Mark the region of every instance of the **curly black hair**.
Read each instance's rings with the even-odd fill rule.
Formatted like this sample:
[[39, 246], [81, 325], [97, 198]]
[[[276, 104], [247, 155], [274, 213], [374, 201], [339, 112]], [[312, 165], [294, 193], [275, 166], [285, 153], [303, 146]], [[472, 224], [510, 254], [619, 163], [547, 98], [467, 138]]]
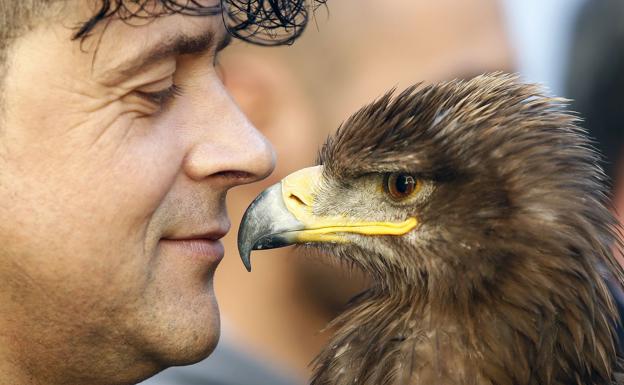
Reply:
[[79, 27], [74, 36], [75, 40], [86, 37], [99, 22], [114, 16], [126, 21], [138, 18], [151, 18], [174, 14], [180, 14], [198, 16], [221, 15], [227, 30], [232, 36], [254, 44], [271, 46], [276, 45], [291, 44], [301, 35], [307, 24], [310, 11], [310, 2], [314, 3], [312, 12], [321, 4], [325, 4], [327, 0], [220, 0], [219, 4], [210, 6], [201, 5], [198, 0], [157, 0], [157, 7], [152, 0], [100, 0], [100, 5], [97, 11], [92, 17]]

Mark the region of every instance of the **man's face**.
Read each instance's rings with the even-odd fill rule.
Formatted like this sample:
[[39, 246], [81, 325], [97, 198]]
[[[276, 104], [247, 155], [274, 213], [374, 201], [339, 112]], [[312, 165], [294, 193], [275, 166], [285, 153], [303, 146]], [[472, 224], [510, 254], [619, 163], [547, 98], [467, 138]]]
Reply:
[[85, 42], [71, 41], [72, 28], [94, 14], [84, 1], [68, 1], [62, 11], [62, 19], [35, 29], [18, 40], [9, 53], [0, 128], [0, 292], [0, 330], [13, 341], [7, 349], [28, 350], [18, 361], [34, 373], [48, 370], [50, 364], [80, 368], [70, 375], [95, 382], [104, 372], [109, 383], [148, 374], [161, 366], [193, 362], [206, 356], [215, 346], [219, 332], [219, 315], [212, 288], [212, 276], [223, 253], [219, 240], [230, 227], [224, 205], [226, 191], [233, 186], [257, 180], [273, 170], [273, 153], [268, 143], [241, 114], [224, 89], [213, 64], [217, 51], [226, 34], [220, 17], [168, 16], [130, 25], [115, 19], [104, 28], [105, 22]]

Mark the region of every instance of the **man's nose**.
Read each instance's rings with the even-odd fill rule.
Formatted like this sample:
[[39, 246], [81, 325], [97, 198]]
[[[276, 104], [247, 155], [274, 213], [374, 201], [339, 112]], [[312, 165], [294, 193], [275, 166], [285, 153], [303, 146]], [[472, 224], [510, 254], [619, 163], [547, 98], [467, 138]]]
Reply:
[[184, 171], [191, 179], [199, 181], [211, 177], [217, 177], [225, 183], [227, 188], [256, 181], [266, 177], [272, 172], [275, 166], [275, 156], [272, 146], [268, 141], [251, 123], [244, 115], [221, 84], [214, 85], [209, 98], [204, 94], [205, 101], [197, 101], [194, 106], [188, 127], [193, 130], [190, 134], [192, 141], [190, 148], [184, 161]]

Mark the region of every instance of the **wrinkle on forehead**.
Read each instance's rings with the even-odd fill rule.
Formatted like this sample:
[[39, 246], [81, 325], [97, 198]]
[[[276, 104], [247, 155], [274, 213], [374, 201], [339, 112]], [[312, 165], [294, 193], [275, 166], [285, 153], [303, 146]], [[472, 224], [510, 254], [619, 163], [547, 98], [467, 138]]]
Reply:
[[83, 51], [93, 54], [92, 75], [105, 82], [126, 75], [128, 71], [133, 69], [126, 64], [141, 58], [154, 60], [159, 58], [150, 57], [148, 53], [160, 51], [160, 58], [164, 59], [167, 54], [165, 47], [173, 45], [177, 41], [179, 53], [174, 48], [172, 54], [203, 51], [207, 51], [215, 45], [222, 41], [227, 34], [222, 18], [218, 16], [204, 16], [200, 17], [175, 14], [132, 23], [117, 19], [108, 21], [87, 41], [83, 45]]

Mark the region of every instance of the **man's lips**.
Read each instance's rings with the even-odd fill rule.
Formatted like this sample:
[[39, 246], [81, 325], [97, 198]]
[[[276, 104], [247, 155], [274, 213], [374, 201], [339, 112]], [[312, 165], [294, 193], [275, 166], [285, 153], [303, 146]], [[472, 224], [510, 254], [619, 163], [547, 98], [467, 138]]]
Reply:
[[160, 239], [161, 246], [166, 253], [176, 255], [183, 257], [199, 258], [214, 263], [219, 263], [222, 259], [224, 255], [224, 248], [220, 239], [226, 235], [228, 229], [220, 229], [212, 231], [190, 235], [173, 236]]

